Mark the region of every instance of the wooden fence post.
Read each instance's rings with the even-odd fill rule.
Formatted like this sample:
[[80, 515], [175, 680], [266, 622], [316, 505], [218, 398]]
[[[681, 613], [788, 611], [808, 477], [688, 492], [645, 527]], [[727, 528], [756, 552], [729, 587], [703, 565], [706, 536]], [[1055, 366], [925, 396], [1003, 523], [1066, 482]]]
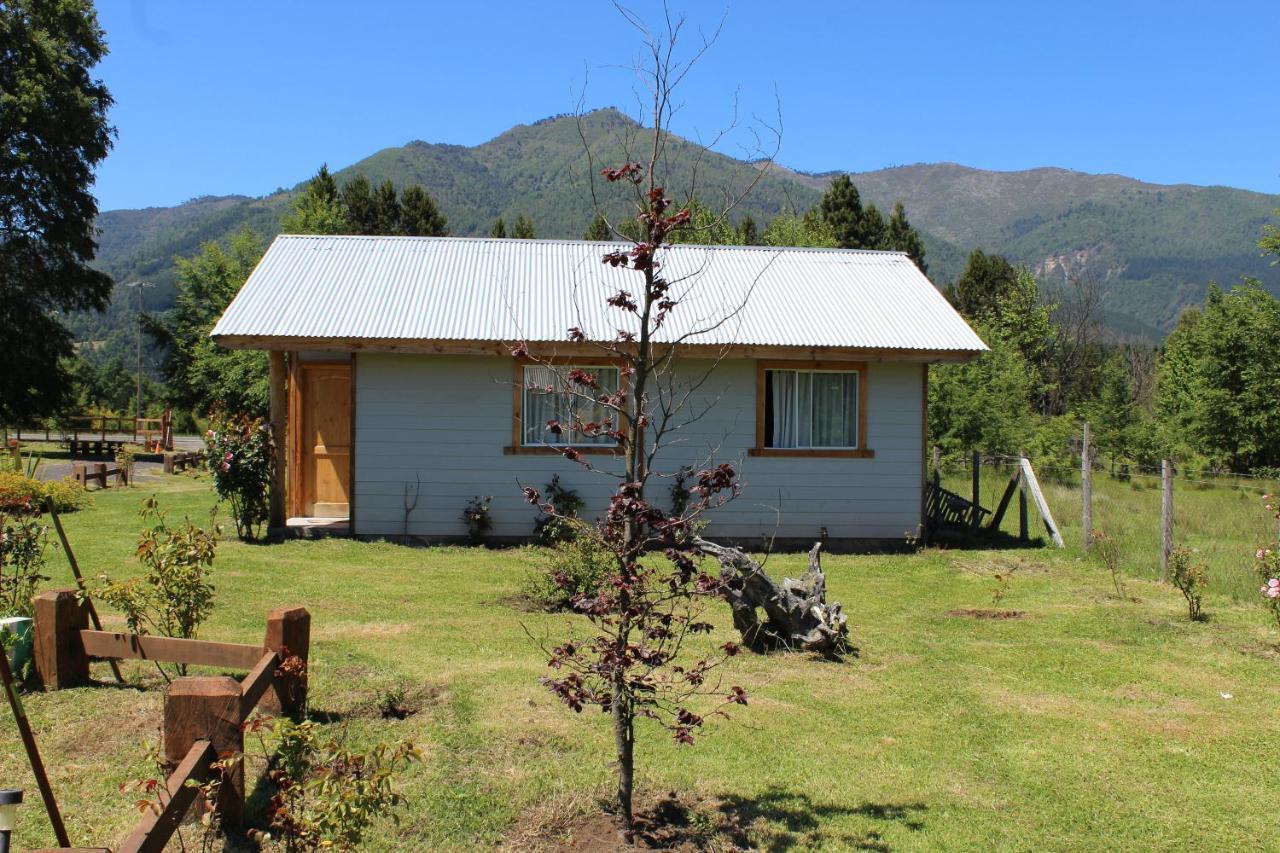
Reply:
[[1173, 546], [1174, 509], [1173, 504], [1173, 478], [1174, 470], [1172, 462], [1167, 459], [1162, 459], [1161, 523], [1161, 540], [1160, 581], [1167, 581], [1169, 561]]
[[932, 449], [932, 464], [931, 475], [936, 482], [940, 476], [941, 458], [941, 450], [939, 446], [935, 445]]
[[1092, 543], [1093, 522], [1092, 505], [1092, 463], [1089, 425], [1087, 421], [1083, 423], [1083, 431], [1081, 455], [1082, 495], [1082, 532], [1083, 548], [1087, 551]]
[[[1020, 477], [1018, 490], [1019, 510], [1019, 540], [1024, 541], [1029, 540], [1029, 519], [1027, 493], [1028, 484], [1026, 482], [1025, 477]], [[1019, 471], [1021, 472], [1021, 462], [1025, 458], [1025, 454], [1020, 454], [1019, 461]]]
[[980, 510], [980, 464], [981, 460], [979, 451], [975, 450], [972, 453], [971, 492], [971, 499], [972, 505], [970, 526], [975, 530], [979, 529], [981, 515]]
[[287, 607], [271, 610], [268, 615], [264, 647], [280, 656], [282, 663], [274, 682], [273, 689], [262, 698], [261, 706], [270, 713], [298, 714], [305, 710], [307, 697], [310, 616], [305, 607]]
[[[213, 745], [215, 757], [244, 752], [240, 715], [241, 685], [230, 677], [183, 677], [175, 680], [169, 687], [165, 695], [163, 732], [166, 772], [173, 772], [197, 740], [206, 739]], [[237, 830], [241, 824], [245, 796], [243, 762], [238, 762], [225, 773], [219, 791], [218, 809], [224, 826]]]
[[88, 658], [84, 651], [79, 632], [88, 627], [87, 612], [80, 602], [76, 590], [56, 590], [38, 594], [34, 599], [34, 663], [41, 682], [46, 690], [60, 689], [81, 685], [89, 680]]

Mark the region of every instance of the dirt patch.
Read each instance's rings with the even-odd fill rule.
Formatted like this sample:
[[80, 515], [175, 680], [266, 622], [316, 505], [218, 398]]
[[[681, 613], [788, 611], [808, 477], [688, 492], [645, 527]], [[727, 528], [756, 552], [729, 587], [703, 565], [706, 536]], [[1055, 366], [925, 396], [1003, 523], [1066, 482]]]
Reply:
[[1024, 611], [1001, 609], [975, 608], [959, 608], [946, 612], [948, 616], [954, 617], [999, 620], [1022, 619], [1028, 614]]
[[501, 849], [552, 851], [556, 853], [613, 853], [617, 851], [665, 850], [681, 852], [733, 853], [747, 849], [737, 843], [745, 836], [742, 827], [732, 825], [715, 812], [714, 805], [679, 796], [673, 792], [655, 801], [649, 801], [636, 809], [634, 838], [628, 843], [620, 836], [614, 813], [602, 808], [599, 799], [592, 803], [577, 803], [574, 808], [556, 810], [554, 815], [542, 813], [528, 815]]
[[436, 685], [422, 685], [409, 688], [398, 686], [387, 687], [376, 690], [373, 697], [356, 707], [351, 716], [389, 720], [404, 720], [429, 707], [448, 702], [448, 695], [443, 687]]

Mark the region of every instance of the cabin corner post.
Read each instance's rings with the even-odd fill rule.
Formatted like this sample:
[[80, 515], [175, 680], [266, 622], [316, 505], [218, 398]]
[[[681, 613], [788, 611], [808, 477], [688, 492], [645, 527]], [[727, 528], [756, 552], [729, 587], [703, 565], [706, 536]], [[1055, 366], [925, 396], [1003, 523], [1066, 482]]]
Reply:
[[270, 408], [269, 412], [273, 441], [273, 471], [270, 485], [269, 528], [284, 528], [286, 521], [286, 445], [288, 440], [287, 419], [287, 374], [284, 351], [273, 350], [268, 352], [269, 364]]

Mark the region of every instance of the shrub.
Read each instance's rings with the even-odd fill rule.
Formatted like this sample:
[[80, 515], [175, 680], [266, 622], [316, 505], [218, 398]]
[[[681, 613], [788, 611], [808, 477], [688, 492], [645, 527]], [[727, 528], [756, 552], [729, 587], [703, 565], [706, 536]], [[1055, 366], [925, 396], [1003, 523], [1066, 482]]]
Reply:
[[247, 724], [248, 731], [259, 736], [264, 752], [271, 756], [266, 775], [275, 789], [265, 810], [270, 832], [250, 831], [250, 835], [267, 850], [306, 851], [325, 849], [350, 850], [360, 847], [365, 832], [377, 816], [388, 815], [398, 822], [395, 811], [405, 800], [393, 787], [394, 778], [413, 762], [421, 759], [421, 751], [408, 739], [394, 744], [379, 743], [363, 754], [350, 751], [339, 738], [326, 735], [314, 722], [277, 719], [269, 723], [257, 716]]
[[51, 497], [58, 512], [71, 512], [89, 506], [90, 498], [85, 489], [70, 478], [44, 482], [22, 473], [10, 471], [0, 471], [0, 513], [12, 515], [38, 514], [44, 511], [44, 501]]
[[122, 444], [115, 454], [114, 460], [118, 468], [124, 472], [126, 480], [130, 485], [134, 485], [134, 477], [136, 457], [137, 453], [144, 448], [137, 445], [127, 444]]
[[549, 610], [570, 610], [578, 597], [594, 595], [603, 581], [616, 567], [616, 558], [606, 546], [595, 527], [582, 521], [566, 521], [572, 528], [572, 534], [558, 542], [551, 549], [545, 566], [531, 572], [526, 581], [525, 594], [531, 601]]
[[465, 506], [461, 517], [467, 527], [468, 537], [472, 544], [483, 544], [492, 526], [492, 520], [490, 513], [491, 496], [481, 497], [477, 496], [472, 498]]
[[[1264, 603], [1280, 626], [1280, 548], [1274, 547], [1258, 548], [1255, 554], [1255, 570], [1262, 583], [1260, 591]], [[1280, 518], [1280, 495], [1263, 494], [1264, 509]]]
[[1193, 621], [1203, 621], [1205, 616], [1202, 610], [1202, 598], [1208, 582], [1206, 566], [1202, 563], [1192, 562], [1190, 549], [1178, 545], [1171, 553], [1169, 563], [1169, 576], [1171, 581], [1182, 593], [1187, 600], [1189, 617]]
[[40, 582], [48, 580], [41, 572], [45, 565], [44, 554], [47, 538], [47, 527], [41, 525], [31, 516], [7, 518], [0, 514], [0, 605], [0, 616], [32, 616], [32, 599]]
[[70, 477], [43, 483], [45, 497], [52, 500], [56, 509], [59, 513], [72, 512], [89, 506], [92, 500], [86, 489]]
[[576, 491], [561, 484], [558, 474], [555, 474], [545, 488], [544, 496], [554, 509], [552, 514], [540, 514], [535, 523], [535, 539], [540, 544], [549, 546], [573, 536], [576, 528], [565, 519], [576, 518], [580, 510], [585, 507], [585, 502]]
[[245, 541], [256, 538], [269, 516], [268, 497], [274, 466], [274, 445], [269, 426], [260, 418], [252, 419], [242, 414], [230, 415], [216, 411], [211, 417], [211, 428], [204, 434], [215, 488], [220, 499], [230, 502], [238, 537]]
[[23, 473], [9, 470], [0, 472], [0, 512], [8, 514], [22, 514], [37, 513], [41, 512], [44, 495], [44, 487], [40, 481], [28, 477]]
[[1126, 599], [1127, 595], [1121, 576], [1119, 548], [1119, 544], [1115, 538], [1100, 530], [1093, 530], [1090, 536], [1092, 544], [1091, 548], [1110, 573], [1117, 597]]
[[[196, 527], [188, 518], [175, 528], [169, 527], [153, 495], [143, 503], [140, 514], [143, 519], [154, 519], [152, 526], [141, 532], [136, 553], [145, 570], [143, 574], [121, 582], [113, 582], [104, 575], [98, 597], [124, 613], [130, 631], [140, 634], [155, 632], [164, 636], [188, 639], [195, 639], [200, 625], [212, 611], [214, 591], [210, 578], [216, 547], [218, 528], [209, 531]], [[179, 675], [186, 675], [186, 665], [179, 664], [175, 667]], [[162, 674], [168, 679], [168, 673], [157, 664]]]

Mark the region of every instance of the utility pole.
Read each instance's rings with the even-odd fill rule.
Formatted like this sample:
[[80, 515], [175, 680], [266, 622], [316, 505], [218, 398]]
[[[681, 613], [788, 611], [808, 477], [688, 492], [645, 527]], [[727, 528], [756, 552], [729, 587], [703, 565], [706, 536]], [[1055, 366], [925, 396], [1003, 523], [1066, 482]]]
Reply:
[[123, 285], [129, 288], [135, 289], [138, 296], [138, 304], [136, 320], [136, 394], [134, 428], [133, 432], [136, 439], [138, 424], [143, 415], [142, 400], [142, 335], [141, 326], [144, 309], [143, 294], [143, 289], [154, 286], [149, 282], [143, 281], [136, 281]]

